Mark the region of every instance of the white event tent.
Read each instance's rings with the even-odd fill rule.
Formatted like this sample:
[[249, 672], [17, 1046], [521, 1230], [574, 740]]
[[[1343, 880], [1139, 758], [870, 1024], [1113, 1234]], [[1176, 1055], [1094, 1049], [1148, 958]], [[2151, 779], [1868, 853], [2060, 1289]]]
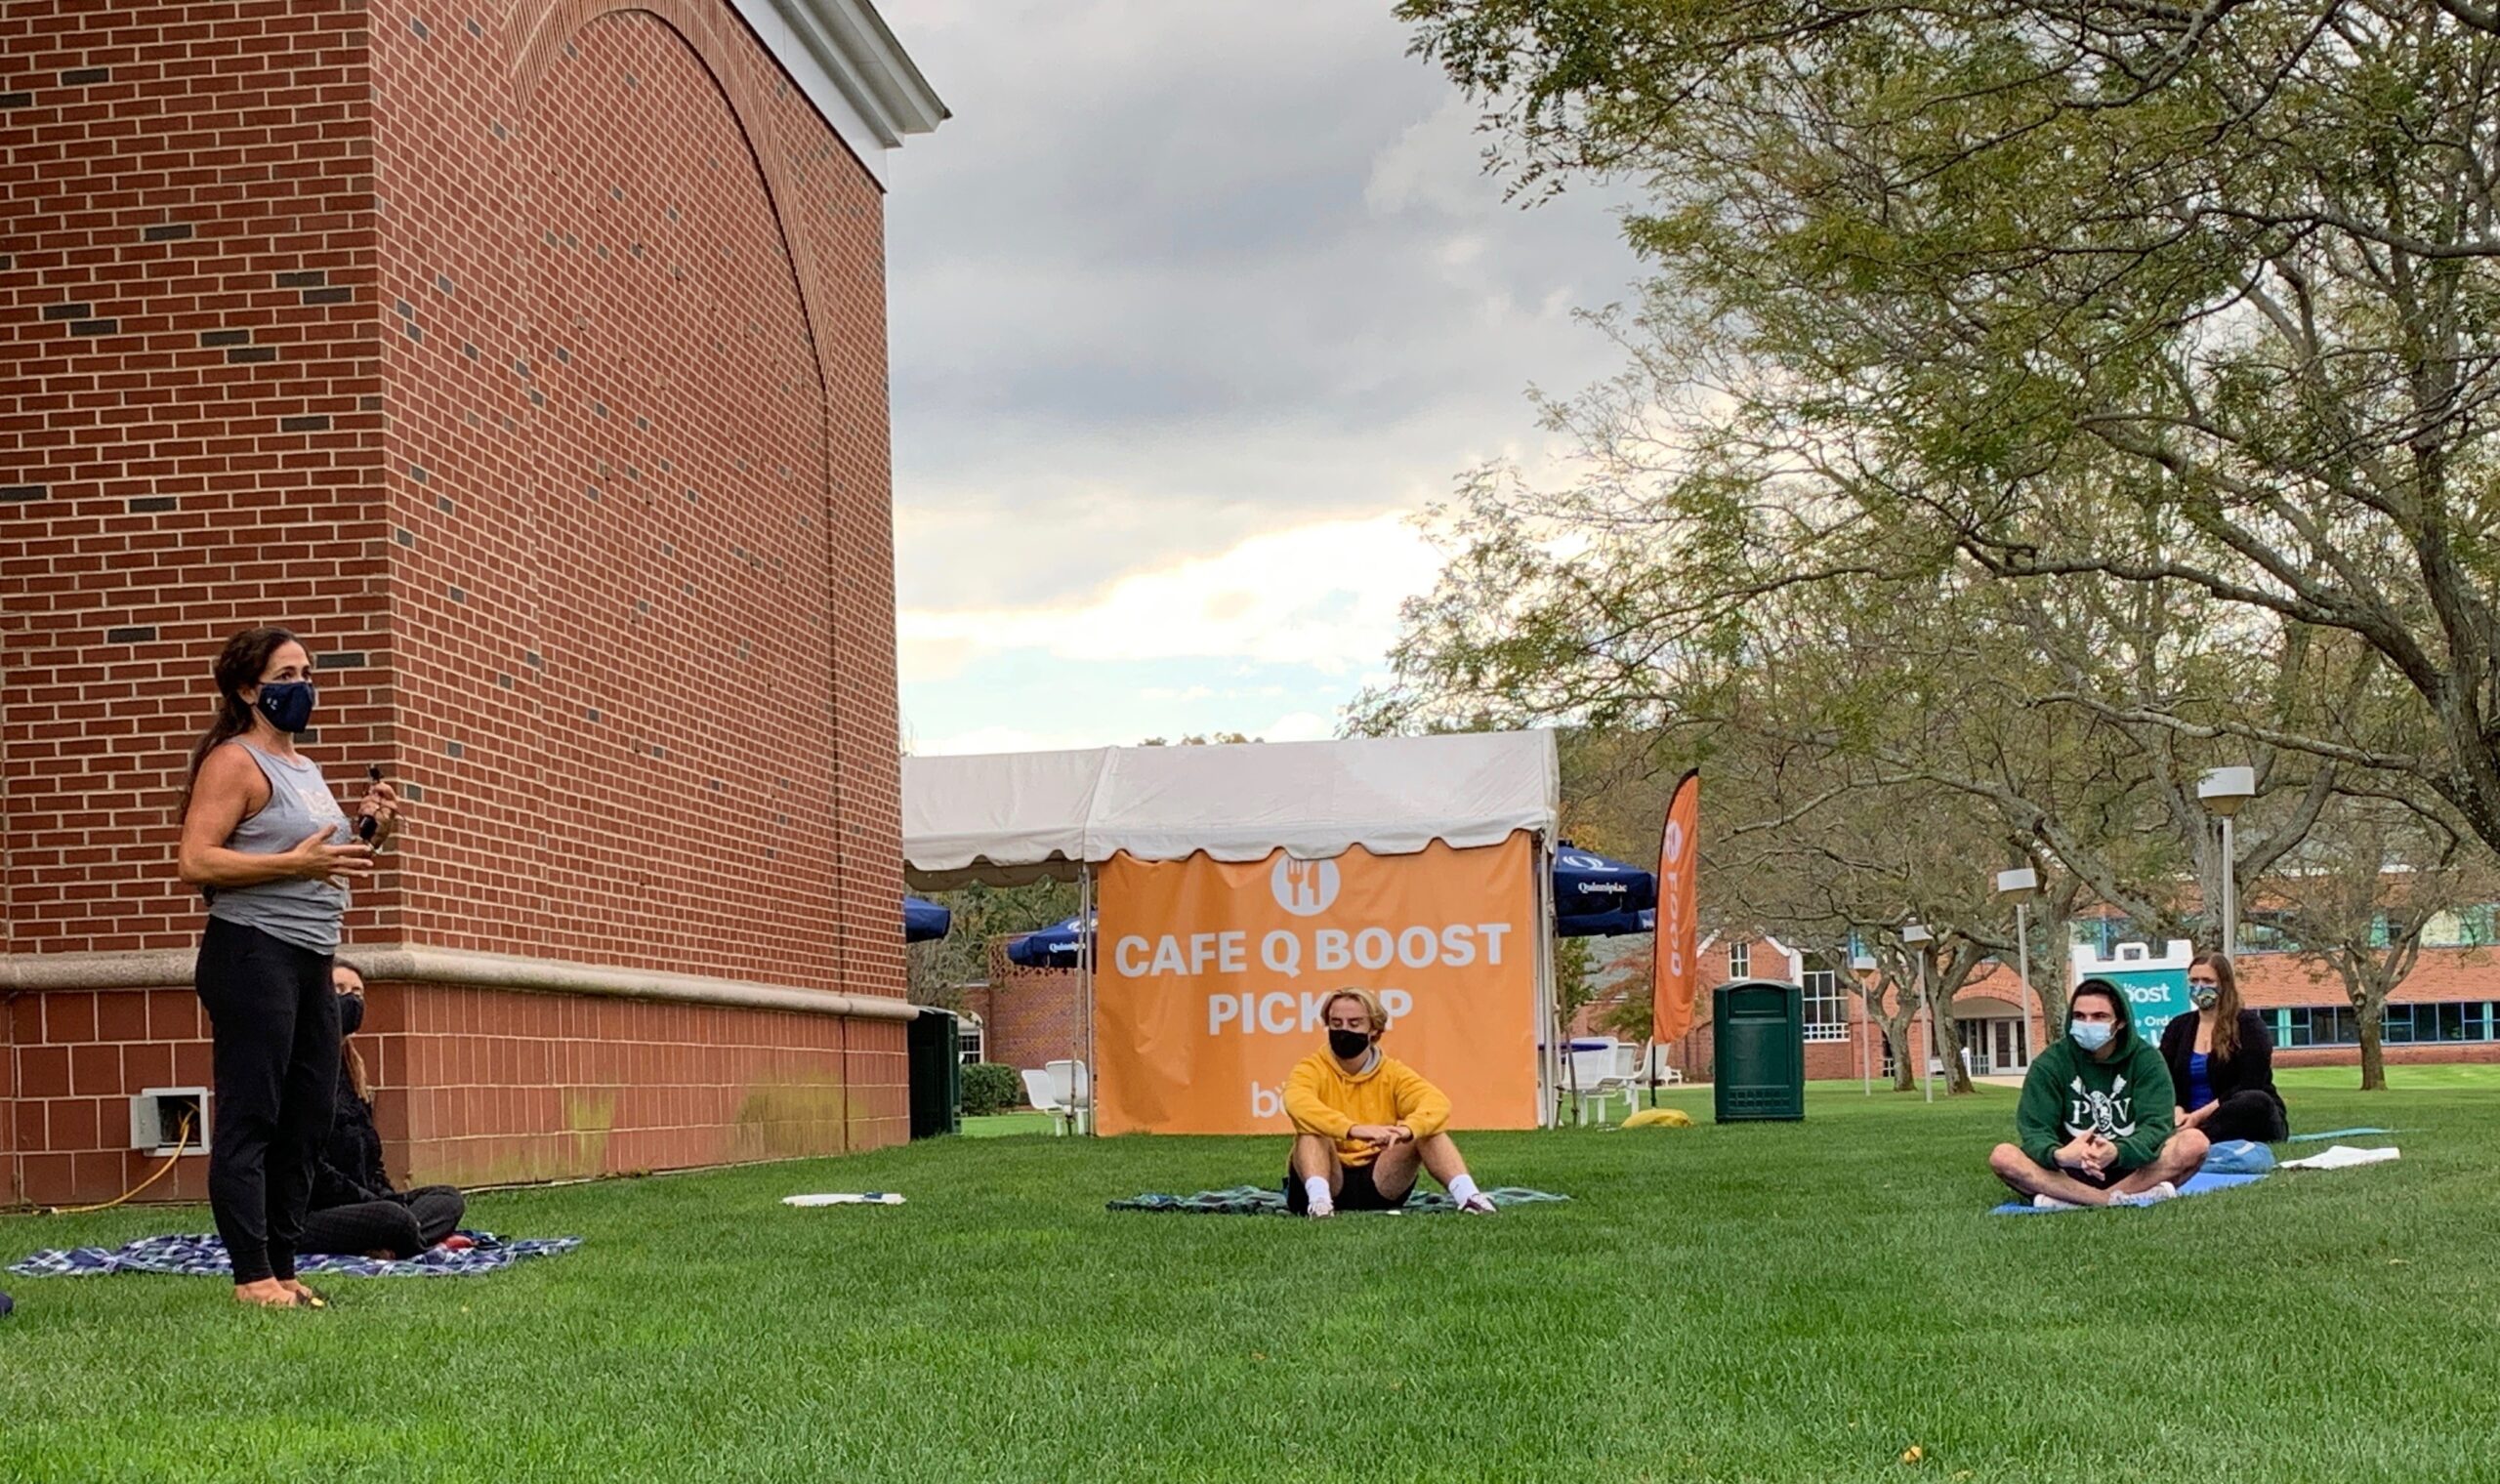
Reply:
[[[1551, 922], [1552, 858], [1559, 827], [1559, 760], [1553, 732], [1532, 730], [1304, 742], [1106, 748], [1028, 753], [904, 758], [902, 773], [902, 838], [906, 882], [915, 890], [944, 890], [978, 883], [1007, 886], [1047, 879], [1080, 883], [1080, 921], [1091, 921], [1094, 872], [1121, 852], [1144, 860], [1178, 860], [1199, 852], [1232, 862], [1262, 860], [1279, 849], [1306, 860], [1332, 857], [1356, 846], [1383, 856], [1420, 852], [1436, 840], [1460, 848], [1500, 844], [1521, 830], [1534, 838], [1539, 919]], [[1540, 932], [1536, 971], [1539, 1041], [1552, 1042], [1552, 936]], [[1092, 1062], [1091, 933], [1085, 933], [1079, 970], [1088, 1044], [1080, 1059]], [[1543, 1090], [1555, 1086], [1550, 1045], [1538, 1068]]]

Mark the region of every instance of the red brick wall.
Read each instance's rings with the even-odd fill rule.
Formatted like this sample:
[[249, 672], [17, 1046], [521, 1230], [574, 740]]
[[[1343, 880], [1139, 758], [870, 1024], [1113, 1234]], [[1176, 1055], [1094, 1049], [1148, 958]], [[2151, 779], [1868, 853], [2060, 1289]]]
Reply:
[[[306, 749], [342, 783], [378, 761], [412, 798], [411, 826], [350, 915], [350, 940], [480, 950], [898, 997], [903, 992], [881, 197], [875, 185], [722, 0], [488, 0], [449, 11], [400, 0], [111, 7], [65, 0], [0, 10], [0, 159], [9, 190], [0, 259], [0, 335], [13, 352], [0, 432], [0, 869], [6, 954], [188, 948], [198, 900], [174, 880], [171, 806], [223, 639], [255, 621], [297, 627], [321, 664], [322, 710]], [[756, 1037], [771, 1033], [840, 1070], [851, 1144], [902, 1137], [900, 1026], [687, 1009], [665, 1023], [706, 1051], [634, 1095], [671, 1103], [619, 1136], [621, 1169], [740, 1154], [713, 1078], [781, 1076]], [[513, 1091], [474, 1134], [405, 1125], [414, 1170], [566, 1169], [576, 1108]], [[612, 1003], [410, 985], [411, 1001], [502, 1006], [412, 1064], [476, 1070], [456, 1045], [572, 1013], [627, 1040], [578, 1048], [586, 1086], [645, 1063], [650, 1027]], [[18, 1088], [42, 1126], [37, 1152], [21, 1106], [0, 1135], [48, 1159], [19, 1183], [28, 1199], [60, 1200], [130, 1163], [103, 1137], [87, 1169], [56, 1138], [52, 1096]]]
[[[210, 710], [209, 664], [227, 635], [263, 618], [303, 625], [330, 654], [368, 649], [382, 623], [383, 531], [371, 501], [381, 458], [378, 362], [370, 332], [374, 222], [366, 138], [372, 113], [362, 6], [335, 0], [243, 7], [59, 3], [0, 9], [0, 347], [9, 367], [0, 398], [0, 802], [7, 899], [0, 949], [11, 953], [185, 947], [191, 940], [197, 898], [173, 879], [171, 806], [187, 747]], [[377, 695], [364, 669], [330, 670], [329, 739], [364, 750]]]
[[376, 1121], [391, 1150], [393, 1173], [415, 1182], [500, 1183], [845, 1152], [908, 1138], [907, 1088], [902, 1084], [902, 1024], [778, 1011], [489, 990], [382, 985], [371, 1002], [371, 1031], [356, 1038], [377, 1087]]
[[[357, 1046], [365, 1059], [394, 1177], [415, 1182], [488, 1183], [616, 1174], [881, 1147], [908, 1137], [907, 1088], [901, 1084], [901, 1024], [790, 1012], [425, 985], [375, 984]], [[106, 1200], [153, 1173], [162, 1161], [126, 1149], [130, 1092], [151, 1087], [211, 1085], [207, 1024], [190, 990], [24, 994], [14, 1001], [8, 1022], [22, 1094], [12, 1105], [19, 1139], [7, 1203]], [[207, 1159], [188, 1156], [147, 1193], [150, 1199], [205, 1199]]]
[[871, 182], [720, 3], [522, 6], [558, 18], [543, 31], [388, 2], [375, 9], [376, 171], [387, 200], [376, 299], [390, 425], [385, 490], [394, 539], [394, 666], [407, 775], [425, 790], [428, 810], [400, 876], [407, 932], [427, 942], [899, 994], [897, 777], [879, 196]]
[[1005, 960], [1003, 939], [990, 945], [988, 983], [968, 995], [966, 1008], [983, 1018], [986, 1059], [1021, 1069], [1041, 1069], [1047, 1061], [1077, 1056], [1082, 1024], [1078, 975], [1072, 970], [1021, 969]]

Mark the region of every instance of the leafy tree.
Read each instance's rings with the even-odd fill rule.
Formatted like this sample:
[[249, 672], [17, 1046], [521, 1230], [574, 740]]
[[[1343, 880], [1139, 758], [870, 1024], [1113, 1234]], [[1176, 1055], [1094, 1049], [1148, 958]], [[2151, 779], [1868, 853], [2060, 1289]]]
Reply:
[[[1580, 559], [1611, 658], [1641, 664], [1719, 646], [1744, 595], [1858, 578], [2144, 595], [2300, 683], [2279, 708], [2203, 707], [2196, 689], [2113, 700], [2067, 688], [2073, 704], [2189, 742], [2281, 751], [2404, 781], [2438, 797], [2485, 843], [2500, 843], [2500, 649], [2491, 410], [2499, 383], [2500, 27], [2471, 0], [2274, 0], [2171, 9], [2071, 0], [1927, 0], [1876, 8], [1780, 0], [1668, 7], [1642, 0], [1403, 0], [1420, 50], [1487, 108], [1497, 163], [1527, 188], [1609, 178], [1644, 192], [1626, 230], [1657, 269], [1640, 302], [1613, 321], [1636, 357], [1605, 433], [1645, 430], [1640, 488], [1645, 562], [1756, 573], [1699, 604], [1647, 589], [1602, 545]], [[1576, 706], [1585, 668], [1553, 676], [1544, 701]], [[1779, 536], [1770, 562], [1748, 566], [1745, 542], [1766, 524]], [[1494, 544], [1492, 557], [1537, 568], [1536, 547]]]

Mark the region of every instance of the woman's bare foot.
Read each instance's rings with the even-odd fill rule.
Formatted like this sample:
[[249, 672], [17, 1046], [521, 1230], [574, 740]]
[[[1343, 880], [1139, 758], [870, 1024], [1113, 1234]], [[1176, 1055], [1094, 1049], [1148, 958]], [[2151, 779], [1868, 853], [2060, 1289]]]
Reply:
[[287, 1308], [300, 1306], [301, 1301], [293, 1291], [272, 1278], [235, 1285], [234, 1296], [238, 1302], [265, 1307]]
[[314, 1308], [327, 1307], [325, 1297], [302, 1283], [300, 1279], [291, 1277], [278, 1282], [284, 1289], [295, 1297], [298, 1303]]

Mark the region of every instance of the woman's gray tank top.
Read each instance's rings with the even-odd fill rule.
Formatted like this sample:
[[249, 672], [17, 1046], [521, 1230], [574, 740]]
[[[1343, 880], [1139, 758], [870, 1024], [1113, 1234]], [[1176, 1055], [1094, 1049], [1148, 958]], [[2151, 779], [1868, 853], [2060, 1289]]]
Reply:
[[[241, 821], [224, 845], [243, 854], [284, 854], [324, 825], [331, 826], [335, 844], [353, 843], [353, 829], [315, 763], [307, 759], [282, 760], [237, 742], [262, 770], [271, 787], [271, 799], [260, 810]], [[340, 943], [342, 919], [348, 900], [348, 889], [332, 882], [289, 879], [215, 889], [208, 908], [211, 917], [263, 930], [284, 942], [318, 953], [332, 953]]]

